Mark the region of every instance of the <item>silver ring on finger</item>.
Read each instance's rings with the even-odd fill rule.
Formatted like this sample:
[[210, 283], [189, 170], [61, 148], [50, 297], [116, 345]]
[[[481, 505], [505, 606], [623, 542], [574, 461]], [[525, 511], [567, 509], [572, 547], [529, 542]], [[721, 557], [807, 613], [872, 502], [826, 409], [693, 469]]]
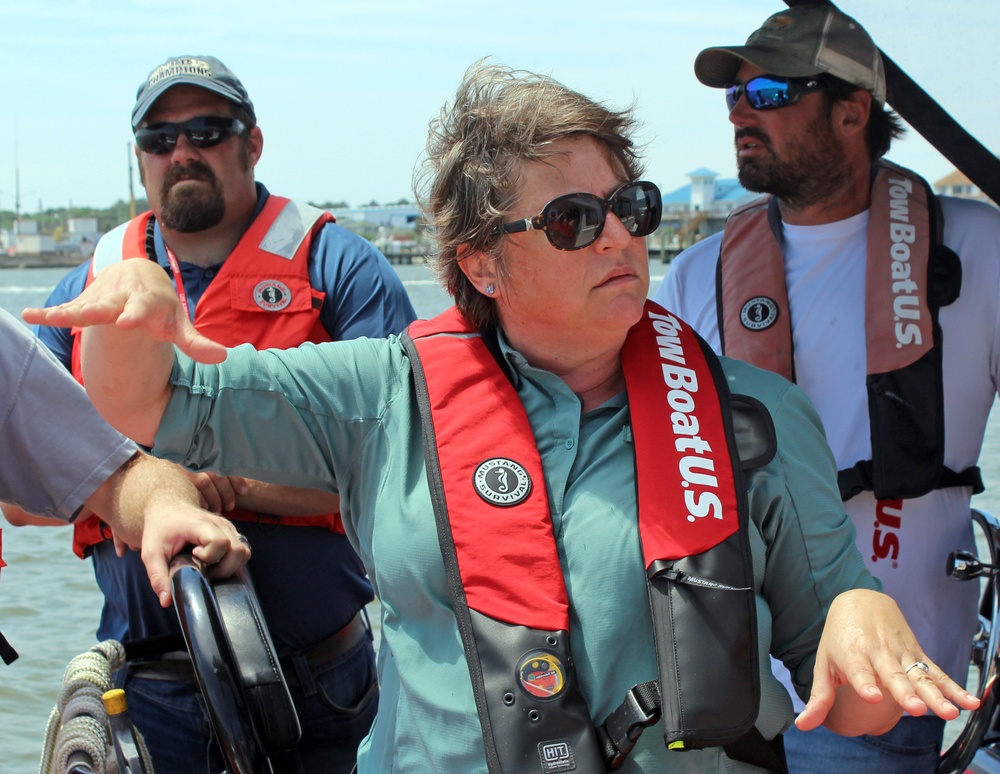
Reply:
[[905, 668], [904, 673], [908, 674], [912, 669], [917, 668], [924, 672], [925, 674], [929, 672], [929, 665], [922, 661], [916, 661]]

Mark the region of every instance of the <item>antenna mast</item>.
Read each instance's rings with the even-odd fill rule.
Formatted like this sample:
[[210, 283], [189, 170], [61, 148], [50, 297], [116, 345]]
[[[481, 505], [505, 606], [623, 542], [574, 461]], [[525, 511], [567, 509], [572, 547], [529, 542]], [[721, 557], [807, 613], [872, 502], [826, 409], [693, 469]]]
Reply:
[[21, 208], [19, 174], [19, 154], [17, 141], [15, 141], [15, 211], [14, 232], [17, 236], [20, 232], [20, 222]]
[[136, 215], [136, 202], [134, 194], [133, 175], [132, 158], [133, 160], [132, 143], [127, 141], [128, 176], [129, 192], [129, 218], [134, 219]]

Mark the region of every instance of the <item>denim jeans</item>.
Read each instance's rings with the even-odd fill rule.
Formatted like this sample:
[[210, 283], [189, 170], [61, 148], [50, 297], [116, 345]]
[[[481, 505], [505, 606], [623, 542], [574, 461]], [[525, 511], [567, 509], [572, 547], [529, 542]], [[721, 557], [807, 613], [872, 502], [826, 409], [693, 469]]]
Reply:
[[878, 736], [842, 737], [822, 727], [806, 732], [799, 731], [793, 727], [783, 737], [790, 774], [868, 774], [934, 774], [939, 759], [945, 722], [934, 715], [920, 717], [905, 716], [888, 733]]
[[[296, 749], [270, 759], [276, 774], [350, 773], [355, 765], [357, 748], [371, 726], [377, 709], [378, 692], [372, 641], [366, 636], [351, 650], [313, 670], [311, 678], [289, 687], [302, 730], [302, 737]], [[214, 736], [203, 696], [193, 681], [127, 677], [125, 687], [132, 723], [142, 735], [150, 752], [155, 774], [218, 774], [228, 767]]]

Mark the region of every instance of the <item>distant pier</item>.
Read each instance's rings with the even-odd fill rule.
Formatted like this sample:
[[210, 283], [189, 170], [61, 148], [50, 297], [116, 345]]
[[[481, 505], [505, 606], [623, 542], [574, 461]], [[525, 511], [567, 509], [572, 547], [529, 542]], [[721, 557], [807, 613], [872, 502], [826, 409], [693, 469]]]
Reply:
[[83, 256], [78, 253], [74, 254], [57, 252], [50, 253], [24, 253], [12, 255], [0, 253], [0, 269], [66, 268], [72, 268], [89, 259], [89, 256]]

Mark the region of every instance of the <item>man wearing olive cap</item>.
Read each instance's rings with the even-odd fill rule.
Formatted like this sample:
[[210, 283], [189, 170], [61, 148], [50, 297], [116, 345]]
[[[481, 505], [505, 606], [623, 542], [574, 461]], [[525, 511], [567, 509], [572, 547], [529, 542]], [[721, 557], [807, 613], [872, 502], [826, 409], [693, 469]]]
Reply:
[[[869, 567], [899, 604], [931, 657], [958, 680], [967, 673], [971, 638], [976, 626], [976, 585], [956, 583], [945, 576], [947, 554], [959, 548], [974, 549], [969, 512], [971, 494], [983, 486], [976, 463], [1000, 376], [1000, 211], [981, 202], [934, 196], [925, 180], [883, 158], [903, 127], [888, 107], [884, 66], [879, 49], [856, 21], [828, 5], [799, 5], [773, 15], [741, 45], [707, 48], [696, 57], [695, 74], [706, 85], [725, 90], [742, 186], [767, 196], [733, 211], [723, 232], [702, 241], [677, 257], [654, 299], [689, 321], [719, 351], [781, 373], [804, 388], [821, 415], [837, 462], [842, 499], [857, 529], [857, 543]], [[821, 729], [806, 733], [791, 729], [785, 739], [791, 772], [934, 772], [945, 723], [936, 717], [905, 717], [883, 737], [841, 738]], [[900, 664], [900, 672], [920, 678], [914, 664]]]
[[[139, 85], [131, 122], [141, 177], [151, 209], [101, 238], [92, 261], [69, 273], [46, 302], [50, 306], [76, 297], [99, 270], [122, 259], [151, 260], [164, 267], [199, 330], [230, 347], [247, 342], [258, 348], [289, 348], [308, 342], [383, 336], [401, 331], [416, 316], [401, 282], [383, 256], [368, 242], [337, 225], [329, 214], [301, 202], [271, 195], [253, 176], [264, 145], [253, 105], [241, 81], [220, 60], [206, 55], [168, 58]], [[360, 561], [343, 534], [337, 494], [201, 474], [195, 479], [209, 504], [232, 518], [253, 547], [251, 575], [299, 715], [303, 735], [296, 749], [273, 760], [276, 772], [350, 772], [358, 745], [374, 719], [378, 695], [371, 633], [362, 609], [374, 596]], [[174, 611], [164, 611], [137, 579], [143, 567], [134, 553], [119, 559], [100, 519], [95, 516], [75, 531], [74, 549], [82, 556], [90, 555], [106, 602], [97, 636], [131, 642], [137, 655], [118, 676], [126, 690], [133, 721], [146, 740], [157, 772], [219, 772], [226, 767], [197, 691]], [[37, 332], [61, 360], [82, 378], [78, 331], [44, 328]]]

